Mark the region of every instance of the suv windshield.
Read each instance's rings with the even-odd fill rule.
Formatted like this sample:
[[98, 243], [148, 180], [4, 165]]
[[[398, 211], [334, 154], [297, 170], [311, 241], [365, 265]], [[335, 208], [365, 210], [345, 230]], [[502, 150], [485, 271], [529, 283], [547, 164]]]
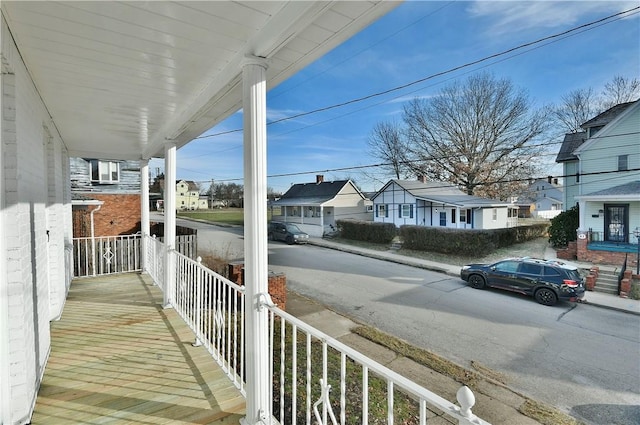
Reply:
[[292, 233], [302, 233], [301, 231], [296, 225], [292, 224], [287, 224], [289, 225], [286, 225], [287, 230]]

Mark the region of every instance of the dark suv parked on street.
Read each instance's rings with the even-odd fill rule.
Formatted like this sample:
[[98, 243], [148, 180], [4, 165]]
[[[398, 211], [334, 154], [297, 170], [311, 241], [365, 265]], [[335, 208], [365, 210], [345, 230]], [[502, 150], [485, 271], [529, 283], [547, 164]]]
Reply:
[[559, 260], [543, 260], [524, 257], [522, 258], [510, 258], [491, 264], [472, 264], [463, 266], [460, 273], [461, 278], [466, 281], [474, 288], [481, 289], [487, 286], [499, 288], [532, 296], [542, 305], [554, 305], [558, 300], [579, 301], [584, 297], [585, 289], [583, 279], [575, 265]]
[[294, 224], [288, 223], [273, 222], [269, 223], [268, 236], [270, 240], [279, 240], [284, 241], [289, 244], [306, 244], [309, 239], [309, 235], [301, 230]]

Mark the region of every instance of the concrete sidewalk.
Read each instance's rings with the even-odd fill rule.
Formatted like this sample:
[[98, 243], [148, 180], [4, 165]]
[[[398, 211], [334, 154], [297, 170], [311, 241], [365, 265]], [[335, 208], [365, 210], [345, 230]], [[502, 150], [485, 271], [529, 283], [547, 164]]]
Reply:
[[[453, 276], [459, 277], [460, 273], [460, 266], [447, 264], [406, 256], [390, 251], [380, 251], [334, 242], [330, 240], [318, 238], [310, 238], [309, 243], [315, 245], [350, 253], [392, 262], [444, 273]], [[640, 300], [633, 300], [599, 292], [589, 291], [584, 296], [583, 303], [596, 306], [630, 313], [640, 315]], [[548, 248], [545, 253], [545, 259], [555, 258], [555, 250]], [[590, 264], [575, 263], [581, 267], [590, 268]]]

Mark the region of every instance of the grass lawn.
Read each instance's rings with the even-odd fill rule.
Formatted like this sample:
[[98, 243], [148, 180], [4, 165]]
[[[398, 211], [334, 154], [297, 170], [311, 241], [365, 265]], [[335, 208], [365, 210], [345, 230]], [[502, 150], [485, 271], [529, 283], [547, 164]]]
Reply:
[[[244, 226], [244, 213], [242, 208], [224, 208], [222, 209], [216, 209], [200, 211], [184, 211], [178, 212], [177, 216], [203, 220], [215, 223], [219, 223]], [[268, 212], [267, 219], [270, 220], [270, 212]]]

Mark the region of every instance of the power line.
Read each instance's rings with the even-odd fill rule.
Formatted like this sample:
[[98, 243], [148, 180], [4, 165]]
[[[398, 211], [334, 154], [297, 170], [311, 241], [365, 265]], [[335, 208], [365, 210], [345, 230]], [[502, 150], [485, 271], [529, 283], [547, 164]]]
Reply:
[[[640, 6], [623, 11], [574, 27], [570, 29], [510, 48], [506, 50], [454, 67], [444, 71], [438, 72], [414, 81], [385, 90], [350, 100], [309, 111], [296, 114], [276, 120], [268, 122], [267, 125], [271, 125], [298, 118], [346, 106], [404, 89], [431, 79], [441, 76], [496, 58], [507, 55], [510, 53], [547, 41], [563, 37], [576, 32], [592, 27], [612, 22], [621, 18], [631, 16], [637, 14], [640, 10]], [[198, 136], [193, 140], [219, 136], [244, 131], [241, 128], [208, 135]]]

